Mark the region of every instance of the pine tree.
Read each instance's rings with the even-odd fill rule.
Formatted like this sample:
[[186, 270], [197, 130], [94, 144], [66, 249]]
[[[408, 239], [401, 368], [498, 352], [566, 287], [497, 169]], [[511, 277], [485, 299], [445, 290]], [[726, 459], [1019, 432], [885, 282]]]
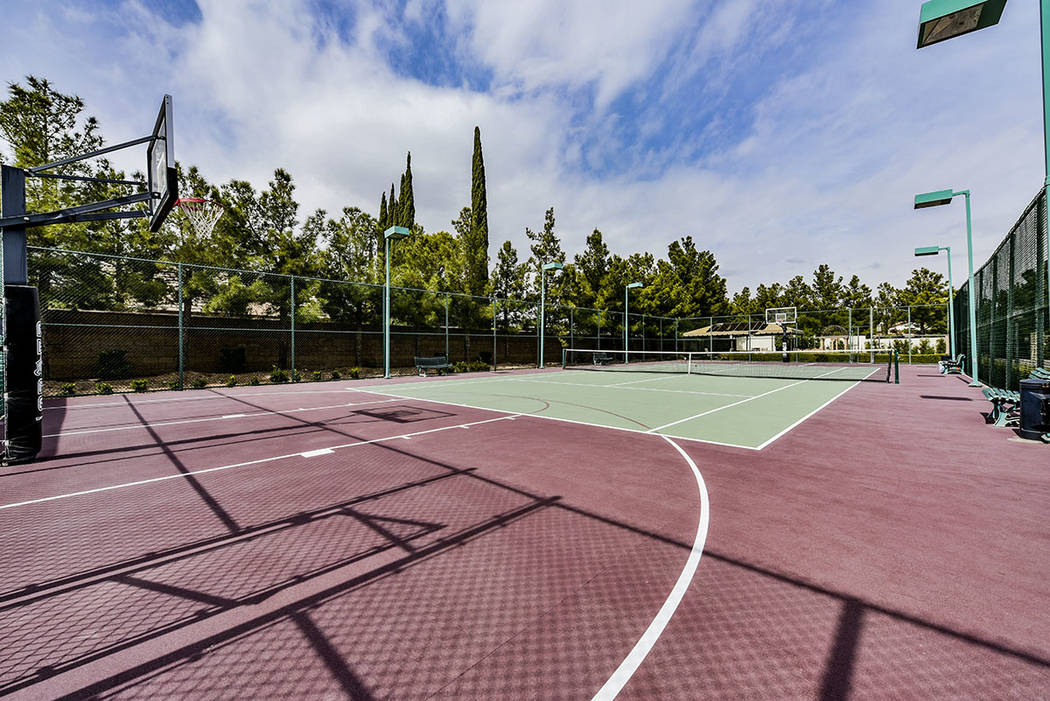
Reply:
[[408, 151], [406, 170], [402, 177], [401, 184], [400, 205], [400, 219], [399, 224], [407, 228], [412, 228], [415, 223], [415, 214], [414, 199], [411, 166], [411, 153]]
[[471, 212], [470, 232], [466, 248], [469, 257], [468, 266], [468, 291], [473, 294], [482, 294], [488, 281], [488, 252], [487, 189], [479, 126], [475, 126], [474, 135], [474, 145], [472, 165]]
[[[543, 264], [554, 261], [564, 262], [565, 256], [559, 239], [554, 230], [555, 224], [554, 207], [550, 207], [545, 213], [543, 231], [535, 232], [526, 227], [526, 235], [530, 242], [530, 249], [532, 254], [528, 262], [528, 268], [533, 277], [533, 285], [537, 298], [540, 292], [541, 270]], [[551, 282], [548, 293], [552, 300], [556, 301], [560, 299], [560, 282]]]

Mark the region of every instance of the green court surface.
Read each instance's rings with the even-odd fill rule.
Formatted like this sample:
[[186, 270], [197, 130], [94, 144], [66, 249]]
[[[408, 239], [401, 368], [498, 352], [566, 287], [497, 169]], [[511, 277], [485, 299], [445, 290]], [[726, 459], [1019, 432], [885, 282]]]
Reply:
[[576, 370], [558, 370], [524, 374], [473, 376], [367, 387], [370, 392], [390, 396], [428, 400], [442, 403], [530, 415], [759, 450], [857, 384], [853, 381], [800, 380], [636, 372], [592, 372]]

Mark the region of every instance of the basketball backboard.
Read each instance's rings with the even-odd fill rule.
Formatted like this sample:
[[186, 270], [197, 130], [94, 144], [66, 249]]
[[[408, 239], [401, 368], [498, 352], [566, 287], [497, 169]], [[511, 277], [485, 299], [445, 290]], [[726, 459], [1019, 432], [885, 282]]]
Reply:
[[797, 321], [797, 307], [784, 307], [780, 308], [772, 308], [766, 309], [766, 324], [778, 324], [782, 325], [789, 324], [795, 324]]
[[150, 218], [150, 230], [154, 232], [158, 231], [178, 198], [178, 187], [173, 144], [172, 99], [171, 95], [164, 95], [153, 133], [153, 139], [147, 150], [147, 173], [149, 191], [152, 195], [149, 212]]

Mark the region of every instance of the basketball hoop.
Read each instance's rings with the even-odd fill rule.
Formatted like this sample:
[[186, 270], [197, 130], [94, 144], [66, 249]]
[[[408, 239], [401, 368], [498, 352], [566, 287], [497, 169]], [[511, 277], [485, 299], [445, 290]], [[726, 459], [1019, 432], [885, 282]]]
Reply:
[[196, 235], [201, 238], [209, 237], [223, 212], [223, 206], [217, 202], [200, 198], [180, 198], [175, 203], [175, 207], [179, 208], [183, 215], [189, 222]]

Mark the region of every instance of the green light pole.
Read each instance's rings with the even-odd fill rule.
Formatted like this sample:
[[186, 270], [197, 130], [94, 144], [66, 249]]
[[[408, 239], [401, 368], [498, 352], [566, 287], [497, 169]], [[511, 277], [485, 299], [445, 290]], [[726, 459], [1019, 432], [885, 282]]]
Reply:
[[390, 378], [390, 271], [391, 241], [396, 239], [407, 238], [410, 234], [408, 227], [394, 226], [387, 229], [384, 234], [385, 240], [385, 276], [383, 318], [384, 340], [384, 378]]
[[545, 318], [545, 273], [549, 270], [562, 270], [564, 265], [560, 262], [550, 262], [543, 265], [541, 269], [541, 304], [540, 308], [539, 349], [539, 368], [545, 367], [544, 356]]
[[955, 352], [955, 333], [953, 285], [952, 281], [951, 264], [951, 250], [950, 246], [946, 247], [930, 246], [928, 247], [920, 247], [915, 249], [914, 255], [918, 257], [932, 255], [938, 255], [940, 251], [945, 251], [947, 256], [948, 264], [949, 300], [949, 354], [953, 361], [956, 357]]
[[624, 338], [625, 364], [629, 363], [629, 304], [629, 290], [643, 287], [643, 283], [639, 282], [633, 282], [625, 286], [625, 300], [624, 323]]
[[[998, 24], [1007, 0], [930, 0], [921, 5], [917, 49]], [[1044, 199], [1050, 197], [1050, 0], [1040, 0], [1040, 24], [1044, 141]], [[1050, 256], [1048, 256], [1046, 275], [1050, 280]], [[1044, 219], [1043, 225], [1050, 231], [1050, 221]], [[1048, 285], [1048, 305], [1050, 305], [1050, 285]]]
[[976, 328], [976, 298], [974, 281], [971, 210], [969, 190], [953, 191], [951, 189], [915, 195], [914, 208], [919, 209], [950, 204], [953, 197], [961, 195], [965, 197], [967, 234], [968, 270], [968, 306], [970, 343], [971, 387], [977, 387], [981, 386], [978, 376], [978, 352]]

